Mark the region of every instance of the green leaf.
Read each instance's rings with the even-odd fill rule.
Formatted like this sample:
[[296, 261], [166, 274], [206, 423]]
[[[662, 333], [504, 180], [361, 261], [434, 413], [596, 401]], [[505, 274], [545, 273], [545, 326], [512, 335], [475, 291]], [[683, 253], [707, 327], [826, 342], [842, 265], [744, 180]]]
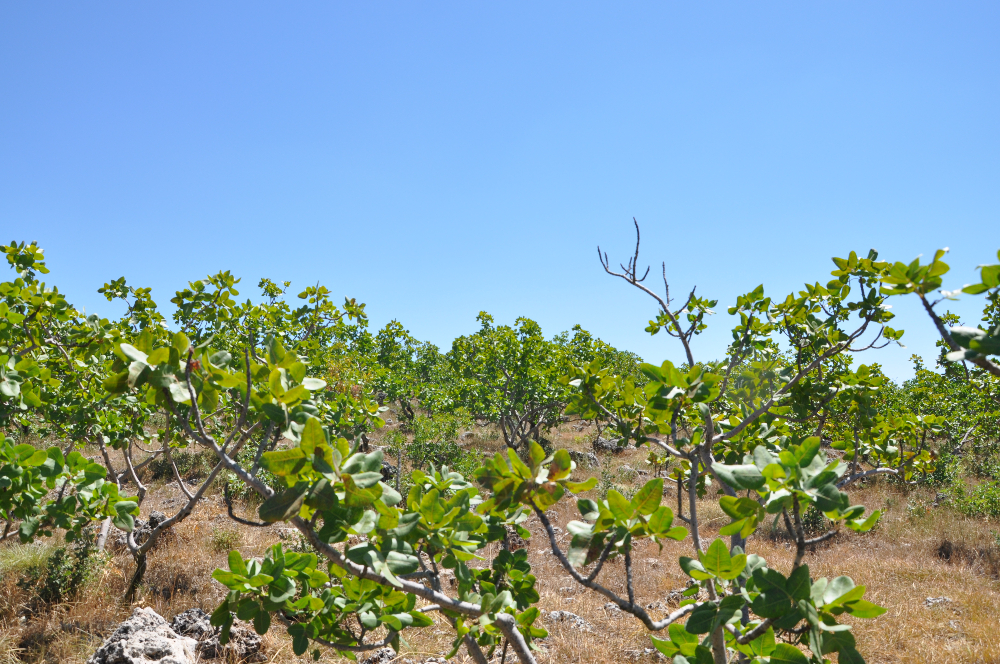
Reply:
[[171, 345], [178, 353], [181, 358], [186, 358], [189, 349], [191, 345], [187, 336], [182, 332], [176, 332], [172, 338]]
[[687, 631], [684, 626], [674, 621], [668, 628], [670, 639], [679, 649], [682, 655], [689, 656], [693, 656], [699, 641], [697, 636]]
[[850, 520], [846, 522], [847, 526], [852, 530], [856, 532], [867, 532], [877, 523], [881, 515], [881, 510], [875, 510], [868, 518], [863, 521], [859, 519], [855, 520]]
[[154, 350], [147, 358], [146, 363], [153, 366], [161, 364], [169, 360], [170, 354], [170, 349], [165, 347], [161, 347]]
[[615, 488], [608, 491], [607, 501], [609, 509], [616, 519], [620, 521], [628, 521], [631, 517], [633, 512], [631, 503], [620, 493]]
[[434, 621], [430, 616], [423, 612], [414, 610], [409, 613], [413, 621], [411, 626], [416, 627], [424, 627], [433, 625]]
[[793, 646], [786, 643], [778, 643], [770, 657], [771, 664], [809, 664], [809, 661], [804, 654]]
[[256, 574], [247, 581], [249, 585], [254, 588], [258, 588], [268, 584], [273, 580], [273, 577], [265, 574]]
[[760, 505], [755, 500], [744, 497], [721, 496], [719, 500], [720, 507], [731, 519], [742, 519], [757, 513], [760, 509]]
[[317, 446], [322, 446], [326, 445], [326, 437], [321, 424], [317, 418], [311, 417], [306, 420], [300, 438], [300, 446], [305, 456], [312, 456]]
[[793, 572], [788, 578], [785, 584], [785, 590], [795, 602], [810, 597], [811, 585], [810, 575], [808, 565], [802, 565]]
[[697, 560], [683, 556], [679, 558], [679, 564], [683, 571], [696, 580], [705, 580], [713, 577], [707, 573], [703, 565]]
[[249, 576], [246, 566], [242, 557], [238, 551], [234, 550], [229, 552], [228, 557], [229, 568], [234, 573], [245, 577]]
[[127, 343], [121, 343], [120, 348], [123, 354], [130, 360], [134, 362], [147, 363], [148, 358], [147, 354], [139, 350], [133, 346]]
[[674, 515], [671, 509], [661, 504], [650, 516], [649, 521], [649, 528], [651, 532], [658, 535], [662, 535], [669, 531], [673, 521]]
[[591, 477], [583, 482], [573, 482], [569, 481], [565, 482], [566, 488], [573, 493], [577, 494], [592, 490], [597, 486], [599, 480], [595, 477]]
[[719, 479], [734, 489], [760, 489], [764, 487], [765, 483], [765, 479], [760, 470], [754, 465], [725, 465], [717, 463], [712, 466]]
[[119, 514], [112, 519], [112, 523], [119, 529], [126, 532], [132, 532], [134, 528], [134, 517], [130, 514], [127, 513], [123, 514]]
[[886, 609], [875, 604], [862, 599], [843, 603], [848, 613], [858, 618], [874, 618], [885, 613]]
[[259, 635], [264, 635], [269, 629], [271, 621], [271, 614], [266, 611], [259, 611], [254, 617], [253, 621], [254, 629]]
[[21, 462], [25, 467], [34, 467], [41, 466], [48, 458], [47, 452], [43, 450], [35, 450], [31, 456]]
[[239, 601], [236, 614], [238, 619], [246, 621], [252, 619], [261, 611], [261, 607], [256, 601], [249, 597], [245, 597]]
[[289, 488], [265, 500], [259, 509], [259, 516], [262, 521], [269, 523], [286, 520], [298, 515], [304, 498], [309, 487], [304, 484], [298, 484], [294, 487]]
[[275, 475], [281, 477], [295, 475], [307, 466], [306, 456], [301, 447], [296, 447], [291, 449], [266, 452], [262, 455], [262, 467], [266, 470]]
[[293, 597], [296, 591], [296, 585], [293, 580], [285, 576], [278, 576], [268, 585], [269, 591], [268, 599], [272, 602], [279, 604]]
[[663, 478], [656, 478], [646, 483], [635, 495], [631, 502], [631, 506], [634, 511], [645, 516], [653, 514], [659, 506], [663, 495]]
[[680, 652], [680, 649], [669, 640], [658, 639], [657, 637], [651, 635], [652, 642], [655, 648], [666, 657], [672, 657]]
[[232, 572], [220, 569], [215, 569], [212, 574], [212, 578], [219, 582], [219, 583], [232, 590], [242, 584]]
[[699, 558], [706, 571], [715, 576], [720, 577], [731, 568], [731, 558], [727, 547], [721, 539], [715, 539], [709, 547], [707, 551], [699, 552]]
[[568, 453], [565, 449], [560, 449], [555, 452], [552, 462], [549, 467], [549, 479], [553, 481], [557, 481], [565, 478], [569, 476], [573, 466], [573, 463]]
[[302, 382], [302, 386], [306, 389], [310, 391], [315, 391], [320, 390], [326, 387], [326, 382], [320, 379], [309, 377], [305, 377]]
[[685, 625], [685, 629], [692, 634], [706, 634], [712, 629], [718, 608], [715, 603], [707, 602], [700, 605], [694, 609]]

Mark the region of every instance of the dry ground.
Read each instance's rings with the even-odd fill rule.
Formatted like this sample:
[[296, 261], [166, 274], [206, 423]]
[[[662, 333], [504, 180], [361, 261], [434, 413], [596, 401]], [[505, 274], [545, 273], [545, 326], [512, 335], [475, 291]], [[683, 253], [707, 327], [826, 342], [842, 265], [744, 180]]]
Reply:
[[[964, 518], [944, 507], [933, 506], [933, 490], [905, 492], [882, 483], [852, 490], [852, 502], [886, 511], [881, 523], [871, 534], [843, 534], [806, 555], [813, 577], [847, 575], [869, 588], [866, 598], [885, 606], [887, 613], [877, 619], [854, 621], [859, 648], [870, 663], [931, 662], [943, 664], [1000, 661], [1000, 602], [998, 524]], [[0, 664], [19, 662], [82, 663], [132, 610], [122, 600], [133, 565], [127, 553], [116, 553], [74, 599], [55, 606], [40, 606], [17, 583], [26, 566], [57, 544], [51, 542], [32, 545], [0, 545]], [[135, 605], [150, 606], [166, 618], [195, 605], [211, 612], [224, 595], [222, 587], [209, 578], [215, 567], [225, 567], [227, 546], [236, 546], [245, 557], [261, 555], [266, 547], [281, 539], [280, 527], [253, 528], [236, 525], [229, 520], [220, 494], [216, 491], [151, 554], [147, 574]], [[538, 656], [539, 663], [597, 663], [627, 661], [656, 661], [657, 656], [644, 651], [652, 644], [639, 621], [604, 608], [605, 600], [574, 585], [545, 547], [539, 523], [532, 519], [529, 558], [537, 578], [543, 611], [568, 610], [590, 622], [590, 631], [540, 619], [550, 633]], [[679, 555], [691, 555], [690, 539], [663, 547], [644, 543], [637, 548], [637, 593], [643, 604], [653, 604], [655, 618], [677, 606], [675, 591], [684, 588], [686, 579], [676, 563]], [[416, 660], [448, 651], [452, 635], [446, 624], [407, 632], [409, 646], [401, 656]], [[645, 470], [644, 453], [634, 450], [601, 459], [605, 478], [628, 488], [647, 479], [622, 467]], [[772, 566], [786, 570], [793, 558], [790, 545], [764, 529], [750, 540], [748, 550], [765, 557]], [[156, 508], [169, 514], [181, 504], [177, 487], [155, 481], [142, 508], [143, 517]], [[565, 425], [554, 436], [555, 446], [587, 451], [594, 432]], [[710, 495], [702, 503], [703, 537], [711, 538], [727, 520]], [[296, 661], [288, 640], [274, 630], [264, 640], [270, 662]], [[601, 577], [614, 589], [621, 591], [623, 570], [620, 564], [609, 564]], [[501, 446], [495, 435], [478, 434], [464, 443], [488, 450]], [[563, 501], [555, 510], [560, 528], [576, 516], [573, 501]], [[949, 601], [926, 606], [926, 598], [947, 597]], [[322, 660], [338, 661], [336, 653], [326, 652]], [[601, 475], [602, 469], [581, 469], [581, 473]], [[671, 490], [665, 498], [672, 507], [677, 499]], [[468, 661], [462, 651], [454, 661]]]

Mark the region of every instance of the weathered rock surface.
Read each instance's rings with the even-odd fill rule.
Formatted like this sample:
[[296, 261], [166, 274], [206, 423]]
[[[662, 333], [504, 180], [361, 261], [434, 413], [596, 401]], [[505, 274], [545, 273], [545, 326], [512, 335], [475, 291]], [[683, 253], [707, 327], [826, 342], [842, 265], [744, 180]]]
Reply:
[[582, 452], [575, 450], [570, 450], [569, 454], [572, 460], [578, 464], [587, 467], [600, 467], [600, 463], [598, 457], [592, 452]]
[[504, 525], [506, 533], [503, 542], [503, 547], [512, 552], [520, 549], [524, 549], [528, 547], [528, 541], [523, 538], [518, 532], [516, 527], [509, 525]]
[[360, 656], [358, 661], [362, 664], [387, 664], [394, 661], [397, 657], [396, 652], [391, 648], [385, 647], [374, 651], [366, 656], [362, 655]]
[[597, 437], [593, 443], [594, 452], [609, 452], [617, 454], [625, 449], [620, 438], [618, 439], [608, 439], [601, 437]]
[[162, 617], [150, 608], [136, 608], [131, 617], [120, 625], [115, 631], [87, 661], [87, 664], [195, 664], [197, 660], [196, 653], [197, 642], [192, 638], [177, 634]]
[[554, 611], [547, 614], [545, 617], [548, 621], [555, 622], [564, 622], [568, 624], [571, 629], [578, 629], [586, 631], [592, 631], [593, 627], [590, 623], [581, 617], [573, 613], [566, 611]]
[[235, 660], [246, 662], [264, 661], [266, 657], [262, 653], [262, 639], [247, 622], [235, 619], [230, 631], [230, 640], [226, 646], [222, 646], [219, 641], [220, 628], [212, 626], [210, 622], [210, 614], [199, 608], [194, 608], [183, 612], [175, 616], [171, 624], [172, 629], [180, 634], [194, 638], [197, 642], [197, 649], [202, 658], [208, 659], [221, 658], [230, 653]]

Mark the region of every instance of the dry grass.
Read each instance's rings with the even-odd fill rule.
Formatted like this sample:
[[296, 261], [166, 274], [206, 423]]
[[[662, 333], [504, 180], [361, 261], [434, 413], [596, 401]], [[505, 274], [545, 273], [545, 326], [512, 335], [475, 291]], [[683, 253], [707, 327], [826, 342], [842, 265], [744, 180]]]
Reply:
[[[884, 483], [852, 490], [852, 501], [886, 512], [879, 527], [870, 535], [843, 534], [806, 555], [813, 577], [847, 575], [868, 587], [867, 598], [884, 606], [888, 612], [877, 619], [854, 621], [859, 647], [870, 663], [931, 662], [944, 664], [1000, 661], [1000, 583], [997, 579], [1000, 556], [993, 530], [1000, 530], [999, 524], [967, 519], [944, 507], [930, 507], [934, 493], [919, 491], [906, 494]], [[25, 609], [31, 599], [16, 585], [19, 560], [34, 560], [44, 552], [7, 546], [0, 554], [0, 664], [20, 662], [82, 663], [131, 610], [121, 602], [133, 568], [130, 556], [118, 553], [74, 600], [28, 614]], [[176, 536], [150, 553], [148, 572], [136, 604], [150, 606], [167, 618], [196, 606], [211, 611], [223, 597], [223, 588], [210, 579], [214, 568], [227, 566], [224, 543], [236, 543], [244, 557], [260, 556], [268, 546], [280, 540], [280, 527], [250, 528], [231, 523], [219, 493], [213, 493], [176, 531]], [[529, 553], [544, 611], [566, 610], [581, 616], [594, 627], [591, 631], [572, 628], [566, 623], [540, 622], [551, 632], [537, 657], [541, 664], [654, 661], [647, 632], [637, 620], [605, 608], [605, 598], [577, 587], [546, 550], [540, 524], [531, 519]], [[676, 590], [684, 589], [687, 579], [676, 564], [679, 555], [691, 555], [690, 539], [663, 546], [641, 543], [635, 552], [638, 599], [658, 618], [677, 606]], [[450, 649], [453, 631], [440, 621], [435, 626], [408, 632], [409, 644], [403, 657], [439, 656]], [[602, 458], [602, 467], [582, 471], [599, 476], [602, 470], [625, 488], [641, 484], [647, 477], [617, 470], [623, 466], [645, 471], [644, 453], [633, 450]], [[747, 546], [779, 569], [788, 569], [793, 553], [789, 543], [762, 530]], [[144, 517], [154, 508], [171, 514], [180, 504], [179, 491], [169, 484], [155, 483], [142, 509]], [[553, 437], [554, 445], [587, 452], [594, 432], [565, 426]], [[712, 538], [727, 521], [711, 496], [701, 502], [702, 536]], [[288, 640], [273, 629], [265, 641], [270, 662], [312, 661], [293, 657]], [[577, 517], [573, 501], [564, 501], [552, 511], [566, 543], [565, 523]], [[614, 561], [601, 576], [611, 588], [624, 593], [622, 564]], [[502, 448], [502, 441], [481, 432], [464, 443], [491, 452]], [[924, 605], [927, 597], [946, 597], [952, 600], [929, 607]], [[950, 557], [942, 557], [942, 543], [950, 542]], [[327, 652], [322, 659], [336, 661], [336, 654]], [[469, 661], [462, 651], [454, 661]], [[664, 499], [675, 505], [672, 490]]]

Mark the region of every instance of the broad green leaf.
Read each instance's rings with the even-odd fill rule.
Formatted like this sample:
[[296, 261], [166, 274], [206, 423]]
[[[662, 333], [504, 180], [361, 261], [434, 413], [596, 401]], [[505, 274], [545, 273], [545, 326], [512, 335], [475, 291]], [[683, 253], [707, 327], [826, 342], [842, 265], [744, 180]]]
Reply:
[[679, 564], [683, 571], [696, 580], [704, 580], [712, 578], [712, 575], [707, 573], [702, 563], [697, 560], [683, 556], [679, 558]]
[[770, 664], [809, 664], [809, 661], [804, 654], [793, 646], [786, 643], [778, 643], [770, 657]]
[[886, 609], [875, 604], [861, 599], [847, 602], [843, 604], [848, 613], [858, 618], [874, 618], [885, 613]]
[[717, 605], [710, 602], [706, 602], [696, 607], [690, 615], [688, 620], [685, 625], [685, 629], [692, 634], [705, 634], [711, 631], [718, 609]]
[[583, 482], [573, 482], [569, 481], [565, 482], [566, 489], [573, 493], [577, 494], [592, 490], [597, 486], [599, 480], [595, 477], [591, 477]]
[[304, 452], [301, 447], [291, 448], [291, 449], [266, 452], [262, 455], [262, 467], [277, 476], [282, 477], [296, 474], [306, 467], [308, 463]]
[[721, 539], [715, 539], [706, 551], [699, 553], [699, 558], [705, 570], [715, 576], [720, 577], [730, 569], [731, 558], [727, 547]]
[[304, 498], [309, 487], [303, 484], [299, 484], [294, 487], [286, 489], [264, 501], [258, 511], [261, 520], [268, 523], [286, 520], [298, 515]]
[[273, 602], [279, 604], [295, 596], [296, 589], [296, 585], [294, 581], [288, 577], [284, 576], [278, 576], [268, 586], [269, 592], [268, 599]]
[[663, 478], [656, 478], [646, 483], [635, 495], [631, 502], [631, 506], [632, 510], [646, 516], [653, 514], [659, 506], [663, 495]]
[[326, 387], [326, 382], [320, 379], [309, 377], [305, 377], [302, 382], [302, 386], [306, 389], [310, 391], [314, 391], [321, 390]]
[[616, 519], [620, 521], [627, 521], [631, 518], [633, 510], [630, 502], [620, 493], [614, 489], [610, 489], [608, 493], [607, 501], [609, 509]]
[[247, 568], [239, 551], [234, 550], [229, 552], [228, 557], [229, 568], [234, 573], [245, 577], [248, 576]]
[[719, 479], [734, 489], [740, 490], [749, 489], [759, 489], [764, 487], [765, 483], [765, 479], [760, 470], [754, 465], [724, 465], [716, 462], [712, 467]]
[[271, 614], [267, 611], [259, 611], [254, 617], [253, 621], [254, 629], [258, 635], [265, 635], [270, 626], [271, 620]]
[[557, 481], [568, 477], [573, 467], [573, 463], [568, 453], [565, 449], [560, 449], [555, 452], [552, 462], [549, 467], [549, 479], [553, 481]]
[[680, 652], [680, 649], [673, 643], [669, 640], [660, 639], [651, 635], [651, 640], [655, 648], [666, 657], [672, 657]]
[[306, 421], [300, 436], [300, 446], [305, 456], [312, 456], [317, 446], [321, 446], [326, 444], [326, 437], [319, 419], [310, 416]]

